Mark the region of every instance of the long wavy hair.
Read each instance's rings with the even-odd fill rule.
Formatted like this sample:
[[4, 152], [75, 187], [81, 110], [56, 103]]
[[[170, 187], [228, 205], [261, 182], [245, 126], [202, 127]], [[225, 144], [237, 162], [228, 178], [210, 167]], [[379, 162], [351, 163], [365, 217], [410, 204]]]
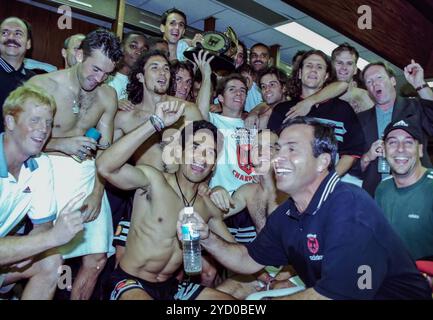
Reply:
[[330, 83], [333, 78], [333, 71], [330, 59], [326, 55], [325, 53], [320, 50], [310, 50], [303, 54], [299, 62], [300, 63], [295, 64], [288, 82], [288, 92], [291, 98], [297, 98], [301, 97], [302, 93], [302, 82], [299, 78], [299, 71], [302, 70], [304, 61], [311, 55], [317, 55], [321, 57], [325, 61], [326, 65], [326, 72], [328, 73], [328, 77], [323, 86], [323, 87]]
[[138, 79], [137, 75], [141, 73], [144, 75], [145, 71], [144, 72], [144, 67], [147, 61], [152, 57], [156, 56], [160, 56], [164, 58], [167, 62], [169, 64], [168, 60], [164, 53], [158, 50], [151, 50], [153, 51], [146, 52], [141, 55], [140, 56], [132, 68], [128, 78], [129, 80], [126, 91], [127, 91], [129, 101], [134, 104], [138, 104], [142, 102], [143, 98], [143, 91], [144, 93], [143, 85]]

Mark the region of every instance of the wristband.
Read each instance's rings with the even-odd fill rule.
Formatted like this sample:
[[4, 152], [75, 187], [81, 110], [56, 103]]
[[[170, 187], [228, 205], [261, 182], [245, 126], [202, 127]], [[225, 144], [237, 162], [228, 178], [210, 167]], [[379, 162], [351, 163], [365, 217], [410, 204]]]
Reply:
[[426, 88], [430, 86], [426, 83], [423, 84], [415, 88], [416, 91], [419, 91], [425, 88]]
[[150, 118], [149, 117], [151, 123], [157, 132], [161, 132], [164, 127], [165, 127], [164, 123], [160, 117], [156, 115], [151, 115]]

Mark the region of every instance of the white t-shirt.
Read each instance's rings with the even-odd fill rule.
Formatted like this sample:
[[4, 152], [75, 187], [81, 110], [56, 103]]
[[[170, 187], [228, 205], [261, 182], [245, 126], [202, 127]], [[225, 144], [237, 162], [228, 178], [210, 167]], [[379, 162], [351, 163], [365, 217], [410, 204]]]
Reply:
[[115, 90], [117, 94], [118, 100], [127, 99], [127, 94], [126, 89], [129, 82], [128, 76], [125, 75], [118, 72], [113, 76], [108, 79], [107, 83], [108, 85], [115, 89]]
[[224, 145], [222, 153], [219, 157], [215, 173], [210, 182], [210, 187], [221, 186], [225, 188], [231, 194], [244, 184], [253, 182], [254, 171], [251, 162], [251, 146], [257, 132], [245, 128], [243, 119], [237, 118], [232, 118], [213, 113], [209, 113], [209, 121], [217, 127], [224, 136]]
[[53, 178], [53, 172], [51, 162], [46, 154], [42, 154], [38, 157], [30, 158], [23, 164], [17, 181], [8, 171], [3, 145], [3, 132], [0, 136], [0, 237], [6, 236], [13, 228], [19, 224], [27, 213], [33, 224], [40, 224], [52, 221], [56, 218], [57, 209], [54, 197]]

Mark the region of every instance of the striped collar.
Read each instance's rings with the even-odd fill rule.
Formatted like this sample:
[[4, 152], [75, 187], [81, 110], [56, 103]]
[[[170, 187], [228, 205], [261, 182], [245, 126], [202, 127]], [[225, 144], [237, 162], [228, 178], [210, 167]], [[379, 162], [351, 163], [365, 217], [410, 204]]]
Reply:
[[[337, 184], [340, 180], [339, 175], [335, 171], [331, 171], [325, 178], [321, 183], [319, 187], [316, 191], [306, 210], [301, 214], [315, 215], [333, 192]], [[296, 208], [292, 199], [290, 199], [292, 205], [286, 213], [287, 215], [291, 215], [294, 208]], [[299, 216], [300, 215], [297, 210], [295, 210]]]
[[24, 66], [24, 64], [23, 62], [18, 70], [15, 70], [13, 66], [12, 66], [5, 60], [1, 57], [0, 58], [0, 68], [4, 70], [6, 73], [19, 72], [25, 75], [26, 74]]

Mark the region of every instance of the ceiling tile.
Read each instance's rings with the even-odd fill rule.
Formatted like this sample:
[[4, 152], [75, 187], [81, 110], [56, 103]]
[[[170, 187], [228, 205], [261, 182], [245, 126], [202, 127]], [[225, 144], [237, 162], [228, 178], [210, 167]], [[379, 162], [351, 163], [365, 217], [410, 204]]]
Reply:
[[307, 16], [306, 14], [279, 0], [253, 0], [256, 2], [278, 13], [291, 19], [299, 19], [303, 18]]
[[340, 35], [337, 31], [334, 30], [322, 23], [310, 17], [309, 17], [297, 20], [298, 23], [321, 35], [326, 38], [333, 37]]
[[228, 9], [215, 15], [212, 17], [216, 18], [216, 31], [225, 31], [228, 26], [231, 26], [239, 37], [253, 33], [267, 28], [263, 23], [258, 22], [239, 13], [233, 10]]
[[249, 33], [248, 38], [255, 40], [255, 42], [262, 42], [268, 45], [280, 44], [282, 49], [283, 48], [287, 48], [299, 45], [300, 43], [294, 39], [285, 35], [282, 33], [273, 29], [274, 28], [269, 28], [264, 30], [250, 34]]

